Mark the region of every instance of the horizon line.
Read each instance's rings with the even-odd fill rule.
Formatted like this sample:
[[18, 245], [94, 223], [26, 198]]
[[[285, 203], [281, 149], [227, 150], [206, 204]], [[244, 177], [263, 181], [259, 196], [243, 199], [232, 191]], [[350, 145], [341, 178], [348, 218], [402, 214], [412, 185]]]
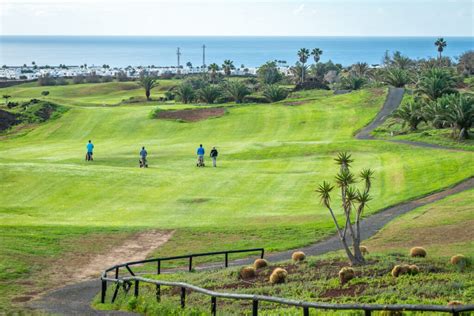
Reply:
[[94, 35], [88, 34], [73, 34], [71, 35], [61, 34], [0, 34], [0, 37], [7, 36], [12, 36], [25, 37], [29, 36], [46, 37], [90, 37], [342, 37], [386, 37], [409, 37], [413, 38], [428, 37], [473, 37], [474, 39], [474, 35], [147, 35], [131, 34], [133, 35], [101, 34]]

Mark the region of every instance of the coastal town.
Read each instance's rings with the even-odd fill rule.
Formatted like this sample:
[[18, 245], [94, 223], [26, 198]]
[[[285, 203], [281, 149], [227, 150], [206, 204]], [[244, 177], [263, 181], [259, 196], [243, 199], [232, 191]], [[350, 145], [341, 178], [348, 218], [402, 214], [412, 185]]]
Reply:
[[[79, 76], [83, 76], [96, 75], [102, 77], [116, 77], [121, 75], [131, 79], [135, 78], [139, 78], [141, 73], [145, 71], [147, 73], [156, 76], [161, 76], [183, 74], [181, 75], [198, 74], [208, 72], [208, 67], [198, 66], [193, 67], [190, 63], [185, 66], [143, 66], [112, 67], [108, 65], [103, 65], [99, 66], [93, 65], [77, 65], [39, 66], [34, 63], [30, 65], [16, 66], [11, 66], [3, 65], [0, 69], [0, 80], [35, 80], [41, 77], [48, 75], [55, 78], [69, 78]], [[256, 75], [258, 67], [237, 67], [231, 70], [231, 74], [235, 76], [251, 76]], [[286, 66], [278, 67], [282, 73], [288, 73], [290, 68]], [[224, 73], [224, 70], [219, 70], [218, 73]]]

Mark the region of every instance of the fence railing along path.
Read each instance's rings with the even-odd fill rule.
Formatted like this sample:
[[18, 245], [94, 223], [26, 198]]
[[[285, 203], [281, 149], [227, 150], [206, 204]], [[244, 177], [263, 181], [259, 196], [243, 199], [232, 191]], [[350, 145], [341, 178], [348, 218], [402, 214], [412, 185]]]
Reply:
[[[224, 255], [224, 266], [229, 267], [229, 254], [259, 252], [263, 260], [265, 252], [263, 248], [251, 248], [253, 249], [236, 250], [201, 253], [170, 257], [148, 259], [144, 260], [127, 262], [113, 266], [102, 272], [101, 279], [102, 286], [101, 291], [101, 303], [105, 303], [108, 282], [114, 283], [115, 287], [111, 301], [115, 302], [121, 286], [126, 293], [131, 289], [133, 283], [134, 292], [134, 296], [138, 298], [140, 291], [140, 283], [154, 284], [156, 287], [156, 299], [159, 303], [161, 299], [161, 286], [174, 287], [180, 288], [180, 306], [184, 309], [186, 305], [186, 290], [203, 294], [210, 297], [210, 309], [211, 315], [216, 315], [217, 311], [217, 299], [244, 300], [252, 302], [252, 316], [258, 315], [260, 302], [267, 302], [292, 307], [301, 308], [304, 316], [309, 315], [309, 309], [324, 310], [341, 310], [364, 311], [365, 316], [370, 316], [373, 311], [409, 311], [432, 312], [448, 313], [454, 316], [459, 316], [463, 312], [470, 312], [474, 311], [474, 305], [463, 305], [451, 306], [429, 305], [398, 304], [394, 305], [370, 304], [340, 304], [308, 302], [271, 296], [218, 292], [209, 290], [190, 284], [182, 282], [172, 282], [146, 278], [142, 277], [136, 275], [132, 268], [134, 266], [150, 263], [156, 263], [156, 271], [157, 275], [162, 273], [161, 263], [167, 261], [171, 261], [183, 259], [188, 259], [188, 271], [193, 271], [193, 258], [209, 256]], [[128, 272], [129, 276], [125, 276], [121, 277], [120, 269], [124, 269]], [[114, 277], [109, 277], [108, 273], [113, 273]]]

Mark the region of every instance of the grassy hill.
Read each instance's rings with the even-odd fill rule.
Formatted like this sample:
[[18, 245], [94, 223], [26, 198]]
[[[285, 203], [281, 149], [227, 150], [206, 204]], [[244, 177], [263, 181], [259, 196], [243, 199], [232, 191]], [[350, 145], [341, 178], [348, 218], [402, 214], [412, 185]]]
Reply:
[[[277, 296], [298, 300], [339, 303], [400, 304], [422, 304], [445, 305], [450, 301], [459, 301], [465, 304], [474, 302], [474, 266], [454, 266], [449, 263], [450, 257], [457, 254], [463, 254], [472, 261], [474, 257], [474, 233], [471, 228], [474, 223], [474, 214], [472, 210], [472, 198], [474, 191], [471, 189], [423, 207], [418, 208], [396, 219], [372, 238], [364, 243], [369, 249], [369, 254], [365, 256], [369, 264], [362, 267], [356, 267], [356, 278], [341, 286], [337, 274], [341, 267], [347, 266], [347, 261], [342, 251], [318, 257], [309, 257], [303, 264], [295, 264], [290, 261], [270, 263], [270, 267], [257, 270], [257, 277], [244, 280], [238, 278], [240, 268], [221, 269], [217, 271], [204, 271], [193, 273], [182, 272], [160, 275], [159, 280], [184, 282], [216, 291]], [[100, 304], [98, 296], [94, 305], [101, 309], [118, 309], [131, 310], [143, 313], [170, 314], [179, 313], [179, 298], [178, 291], [162, 286], [162, 299], [160, 304], [156, 303], [154, 286], [142, 284], [139, 300], [135, 299], [131, 293], [125, 296], [122, 290], [116, 302], [112, 304], [110, 292], [105, 305]], [[209, 315], [209, 298], [201, 294], [190, 292], [186, 301], [188, 314]], [[252, 309], [248, 302], [218, 299], [218, 311], [224, 315], [239, 314]], [[301, 309], [282, 307], [276, 304], [263, 303], [260, 315], [300, 315]], [[393, 267], [398, 264], [416, 264], [420, 270], [419, 275], [394, 278], [390, 273]], [[268, 281], [270, 273], [276, 267], [283, 267], [290, 273], [285, 284], [271, 285]], [[408, 256], [409, 248], [422, 245], [427, 251], [427, 258], [412, 258]], [[326, 312], [322, 315], [359, 315], [354, 312]], [[424, 313], [404, 313], [404, 315], [420, 315]], [[149, 275], [151, 279], [157, 275]]]
[[[132, 89], [119, 92], [109, 88], [111, 84], [75, 85], [50, 88], [23, 86], [1, 89], [1, 94], [10, 93], [13, 100], [34, 98], [47, 88], [52, 93], [47, 98], [70, 108], [61, 118], [41, 125], [32, 130], [5, 137], [0, 141], [0, 264], [5, 272], [0, 274], [0, 284], [10, 283], [14, 274], [15, 281], [14, 290], [0, 290], [5, 300], [30, 288], [21, 282], [31, 282], [40, 288], [51, 285], [40, 277], [46, 266], [53, 264], [66, 254], [105, 249], [134, 231], [152, 229], [176, 230], [171, 240], [154, 255], [166, 255], [217, 249], [262, 246], [269, 250], [279, 250], [302, 246], [323, 238], [334, 231], [327, 212], [320, 204], [314, 190], [322, 180], [332, 180], [337, 169], [333, 159], [338, 151], [347, 151], [353, 154], [355, 171], [369, 166], [375, 170], [374, 195], [368, 214], [390, 205], [446, 187], [474, 174], [473, 153], [427, 149], [378, 141], [360, 141], [353, 138], [354, 132], [370, 122], [382, 105], [385, 97], [385, 90], [365, 90], [337, 96], [318, 91], [306, 92], [278, 104], [256, 105], [230, 105], [225, 116], [192, 123], [150, 119], [151, 106], [135, 106], [101, 107], [102, 103], [113, 104], [127, 96], [144, 92]], [[212, 145], [219, 149], [218, 168], [196, 169], [195, 164], [195, 149], [201, 142], [209, 152]], [[138, 152], [142, 146], [147, 146], [150, 169], [138, 169]], [[94, 163], [84, 162], [85, 144], [91, 138], [96, 146]], [[99, 236], [109, 236], [100, 243], [83, 243], [96, 240]], [[33, 275], [42, 282], [31, 281]]]

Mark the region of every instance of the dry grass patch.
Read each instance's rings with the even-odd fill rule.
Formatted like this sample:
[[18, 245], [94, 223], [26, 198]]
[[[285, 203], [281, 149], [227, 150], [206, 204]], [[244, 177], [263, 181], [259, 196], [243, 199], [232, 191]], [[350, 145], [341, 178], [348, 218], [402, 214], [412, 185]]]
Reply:
[[209, 118], [220, 117], [225, 114], [225, 108], [201, 108], [199, 109], [170, 110], [162, 111], [157, 112], [156, 118], [161, 119], [177, 120], [181, 120], [187, 122], [195, 122], [208, 119]]

